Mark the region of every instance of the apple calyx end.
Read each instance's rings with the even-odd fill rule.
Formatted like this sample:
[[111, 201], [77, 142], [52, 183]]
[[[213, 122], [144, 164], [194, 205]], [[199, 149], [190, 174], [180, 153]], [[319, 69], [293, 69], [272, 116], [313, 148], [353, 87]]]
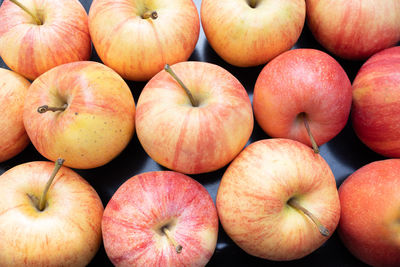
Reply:
[[185, 91], [188, 96], [191, 103], [193, 107], [198, 107], [199, 105], [199, 104], [193, 96], [191, 92], [190, 91], [180, 79], [175, 73], [169, 65], [170, 64], [165, 64], [164, 69], [167, 73], [168, 73], [174, 78], [176, 82], [180, 83], [179, 84]]

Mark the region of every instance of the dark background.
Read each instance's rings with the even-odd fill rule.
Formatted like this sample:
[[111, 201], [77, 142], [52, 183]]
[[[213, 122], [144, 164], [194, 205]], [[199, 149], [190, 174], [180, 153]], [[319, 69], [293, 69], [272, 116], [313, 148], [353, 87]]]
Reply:
[[[207, 266], [339, 266], [367, 266], [352, 256], [342, 244], [336, 232], [324, 245], [314, 252], [300, 260], [285, 262], [274, 262], [261, 259], [248, 255], [238, 247], [231, 240], [220, 227], [217, 246], [214, 254]], [[88, 170], [75, 170], [86, 179], [96, 190], [100, 196], [105, 207], [113, 194], [121, 184], [134, 175], [148, 171], [165, 170], [162, 166], [153, 161], [144, 151], [135, 135], [124, 151], [116, 158], [105, 166]], [[338, 136], [320, 147], [322, 157], [328, 162], [335, 176], [338, 186], [355, 170], [370, 162], [385, 158], [370, 150], [357, 139], [350, 121]], [[223, 61], [213, 50], [206, 39], [203, 30], [201, 29], [199, 40], [195, 49], [189, 60], [209, 62], [222, 66], [239, 79], [246, 89], [251, 99], [253, 95], [253, 89], [257, 78], [263, 66], [248, 68], [242, 68], [234, 67]], [[37, 152], [33, 146], [29, 145], [22, 153], [6, 162], [0, 163], [0, 174], [16, 165], [35, 160], [46, 160]], [[215, 201], [216, 195], [220, 180], [226, 168], [217, 171], [205, 174], [190, 176], [205, 186]], [[293, 48], [315, 48], [327, 52], [315, 40], [306, 25], [297, 43]], [[352, 82], [363, 62], [348, 61], [336, 58], [345, 70]], [[102, 246], [89, 266], [112, 266], [106, 255]], [[253, 132], [248, 144], [261, 139], [269, 138], [256, 123]], [[133, 94], [136, 102], [145, 82], [127, 82]], [[92, 0], [80, 0], [88, 13]], [[94, 49], [91, 60], [100, 61]], [[200, 12], [201, 0], [195, 0], [196, 6]], [[8, 68], [4, 63], [0, 58], [0, 67]]]

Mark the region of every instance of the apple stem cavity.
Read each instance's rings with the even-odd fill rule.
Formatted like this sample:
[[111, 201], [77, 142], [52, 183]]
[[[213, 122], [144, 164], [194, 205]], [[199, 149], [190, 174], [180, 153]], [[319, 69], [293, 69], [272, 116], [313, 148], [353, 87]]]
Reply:
[[60, 111], [64, 111], [67, 107], [69, 105], [65, 104], [61, 107], [50, 107], [47, 105], [45, 105], [38, 107], [37, 111], [40, 113], [44, 113], [48, 111], [53, 111], [51, 112]]
[[41, 25], [43, 24], [42, 21], [25, 6], [18, 1], [16, 0], [10, 0], [10, 2], [11, 2], [18, 6], [32, 17], [35, 21], [37, 25]]
[[305, 113], [302, 113], [301, 116], [303, 120], [305, 127], [310, 138], [310, 143], [311, 141], [312, 147], [313, 149], [316, 154], [319, 154], [320, 151], [318, 146], [314, 138], [310, 128], [308, 120]]
[[47, 193], [57, 173], [62, 166], [64, 162], [64, 159], [60, 158], [55, 162], [55, 166], [51, 175], [50, 176], [49, 180], [47, 182], [41, 197], [39, 203], [39, 208], [38, 206], [39, 211], [43, 211], [46, 205], [46, 201]]
[[171, 243], [175, 248], [177, 254], [181, 253], [183, 247], [177, 243], [175, 239], [173, 237], [169, 230], [165, 227], [164, 228], [163, 226], [162, 231], [166, 236]]
[[184, 89], [188, 96], [193, 107], [198, 107], [198, 104], [196, 100], [193, 96], [190, 91], [185, 85], [174, 72], [171, 67], [167, 64], [166, 64], [164, 68], [166, 72], [168, 72], [181, 86]]
[[153, 20], [158, 18], [158, 13], [155, 11], [145, 11], [147, 12], [143, 13], [142, 18], [145, 19], [149, 19], [149, 18], [153, 19]]
[[257, 5], [257, 0], [248, 0], [248, 3], [251, 8], [255, 8]]
[[321, 234], [322, 235], [326, 237], [330, 234], [328, 229], [324, 226], [322, 224], [312, 213], [298, 203], [298, 201], [293, 198], [291, 198], [287, 203], [288, 205], [297, 210], [301, 212], [310, 218], [317, 227], [319, 231]]

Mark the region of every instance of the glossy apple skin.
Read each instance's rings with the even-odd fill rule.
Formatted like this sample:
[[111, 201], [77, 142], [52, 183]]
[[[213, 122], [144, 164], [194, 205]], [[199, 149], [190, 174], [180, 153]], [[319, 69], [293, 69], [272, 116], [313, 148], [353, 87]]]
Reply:
[[75, 61], [88, 60], [91, 55], [91, 41], [89, 33], [87, 13], [81, 4], [78, 0], [20, 0], [31, 12], [43, 19], [43, 25], [37, 25], [31, 16], [10, 1], [5, 0], [0, 8], [0, 17], [2, 18], [0, 26], [0, 55], [9, 68], [29, 79], [33, 80], [40, 75], [54, 67], [63, 64]]
[[7, 69], [0, 68], [0, 148], [0, 162], [6, 161], [20, 153], [29, 143], [29, 139], [24, 127], [22, 114], [26, 94], [30, 85], [30, 82], [20, 75]]
[[322, 145], [332, 139], [343, 129], [347, 122], [351, 108], [352, 94], [351, 84], [346, 73], [337, 61], [324, 52], [313, 49], [295, 49], [284, 53], [277, 57], [265, 66], [257, 79], [254, 90], [253, 105], [255, 117], [259, 125], [269, 136], [293, 139], [311, 146], [310, 138], [306, 130], [303, 119], [298, 116], [304, 112], [309, 122], [311, 131], [318, 145]]
[[323, 1], [317, 0], [306, 0], [307, 14], [307, 23], [314, 36], [324, 47], [337, 56], [348, 59], [359, 60], [365, 59], [379, 51], [394, 45], [400, 41], [400, 0], [365, 0], [361, 1], [357, 0]]
[[223, 175], [217, 194], [216, 204], [221, 224], [226, 232], [238, 246], [251, 255], [271, 260], [284, 261], [302, 258], [320, 247], [328, 238], [321, 235], [316, 226], [310, 219], [287, 204], [288, 199], [295, 198], [303, 206], [316, 216], [332, 235], [339, 221], [340, 209], [338, 194], [334, 177], [330, 168], [323, 158], [306, 145], [293, 140], [276, 138], [258, 141], [249, 145], [234, 160]]
[[[146, 81], [162, 70], [165, 64], [172, 64], [187, 60], [193, 52], [199, 37], [200, 25], [198, 12], [192, 0], [166, 0], [160, 1], [152, 0], [148, 1], [140, 0], [135, 1], [127, 0], [94, 0], [89, 10], [89, 27], [94, 46], [99, 56], [104, 63], [116, 71], [125, 79], [139, 81]], [[157, 11], [158, 19], [142, 19], [142, 15], [146, 10]]]
[[[216, 246], [218, 230], [218, 219], [216, 209], [211, 197], [207, 191], [201, 184], [184, 174], [168, 171], [150, 172], [137, 175], [126, 181], [114, 194], [105, 209], [102, 223], [104, 246], [108, 256], [115, 266], [205, 266], [213, 254]], [[160, 230], [163, 226], [167, 227], [175, 239], [183, 248], [181, 253], [177, 254], [174, 247]]]
[[244, 67], [254, 66], [263, 64], [285, 51], [289, 50], [297, 41], [300, 35], [304, 25], [306, 14], [305, 1], [297, 0], [258, 0], [257, 8], [253, 8], [249, 5], [247, 0], [203, 0], [201, 4], [201, 23], [208, 41], [217, 54], [227, 62], [235, 66]]
[[400, 47], [396, 47], [387, 49], [376, 54], [366, 61], [359, 71], [353, 83], [353, 96], [352, 119], [353, 127], [357, 135], [363, 143], [376, 152], [388, 157], [400, 157]]
[[1, 197], [0, 202], [0, 233], [2, 242], [0, 242], [0, 266], [87, 266], [98, 250], [102, 240], [101, 231], [101, 222], [103, 211], [103, 205], [96, 191], [78, 174], [66, 167], [60, 169], [47, 194], [47, 206], [43, 211], [39, 211], [34, 205], [29, 195], [39, 198], [54, 168], [54, 162], [29, 162], [17, 166], [7, 171], [0, 176]]
[[201, 62], [183, 62], [170, 66], [200, 103], [199, 107], [193, 107], [186, 93], [180, 85], [164, 70], [159, 73], [146, 84], [138, 100], [136, 118], [136, 129], [139, 140], [147, 154], [158, 163], [170, 169], [184, 173], [195, 174], [213, 171], [222, 167], [229, 163], [243, 148], [251, 135], [253, 127], [253, 116], [249, 96], [239, 81], [225, 69], [213, 64]]
[[[115, 71], [100, 63], [85, 61], [87, 62], [77, 62], [61, 65], [47, 72], [36, 79], [32, 84], [28, 92], [24, 107], [23, 119], [26, 130], [30, 139], [37, 150], [45, 157], [53, 161], [60, 157], [65, 159], [64, 165], [74, 168], [82, 169], [93, 168], [106, 164], [118, 155], [128, 144], [134, 133], [135, 104], [131, 91], [125, 82]], [[37, 110], [39, 106], [45, 105], [54, 106], [61, 106], [65, 104], [69, 105], [65, 111], [48, 112], [40, 114]]]
[[362, 261], [372, 266], [379, 267], [393, 267], [400, 266], [400, 226], [399, 222], [400, 214], [400, 159], [389, 159], [370, 163], [359, 169], [349, 176], [339, 188], [339, 196], [342, 209], [338, 230], [340, 238], [353, 255]]

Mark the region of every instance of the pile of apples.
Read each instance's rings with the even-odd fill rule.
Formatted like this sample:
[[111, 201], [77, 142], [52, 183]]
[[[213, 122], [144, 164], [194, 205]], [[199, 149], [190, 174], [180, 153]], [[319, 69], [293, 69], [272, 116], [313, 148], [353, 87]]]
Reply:
[[[164, 1], [96, 0], [92, 2], [72, 0], [3, 0], [0, 9], [0, 56], [9, 69], [0, 68], [0, 162], [7, 164], [30, 144], [47, 160], [27, 162], [6, 168], [0, 178], [0, 266], [87, 266], [103, 244], [109, 260], [116, 266], [206, 266], [217, 247], [219, 222], [234, 243], [249, 255], [272, 261], [291, 261], [305, 257], [321, 247], [337, 229], [342, 242], [357, 259], [373, 266], [400, 266], [400, 158], [400, 116], [400, 47], [396, 46], [400, 39], [400, 0], [377, 1], [257, 0], [174, 0]], [[96, 191], [79, 173], [105, 166], [125, 151], [135, 135], [145, 153], [162, 167], [161, 171], [137, 173], [120, 183], [105, 206]], [[347, 124], [349, 116], [358, 138], [374, 152], [389, 159], [372, 162], [354, 172], [338, 187], [330, 166], [319, 153], [319, 147], [336, 137]], [[238, 67], [239, 71], [265, 64], [254, 83], [252, 99], [238, 78], [217, 64], [188, 60], [195, 51], [201, 31], [200, 25], [209, 44], [226, 65]], [[205, 187], [193, 178], [218, 170], [223, 172], [215, 202]], [[294, 48], [303, 31], [305, 20], [322, 50]], [[362, 65], [352, 83], [340, 63], [342, 59], [359, 61]], [[261, 140], [253, 141], [254, 118], [266, 135]], [[127, 81], [144, 82], [140, 93]], [[92, 44], [100, 59], [92, 62]], [[130, 155], [130, 160], [142, 162], [136, 155]], [[87, 14], [81, 2], [90, 7]]]

